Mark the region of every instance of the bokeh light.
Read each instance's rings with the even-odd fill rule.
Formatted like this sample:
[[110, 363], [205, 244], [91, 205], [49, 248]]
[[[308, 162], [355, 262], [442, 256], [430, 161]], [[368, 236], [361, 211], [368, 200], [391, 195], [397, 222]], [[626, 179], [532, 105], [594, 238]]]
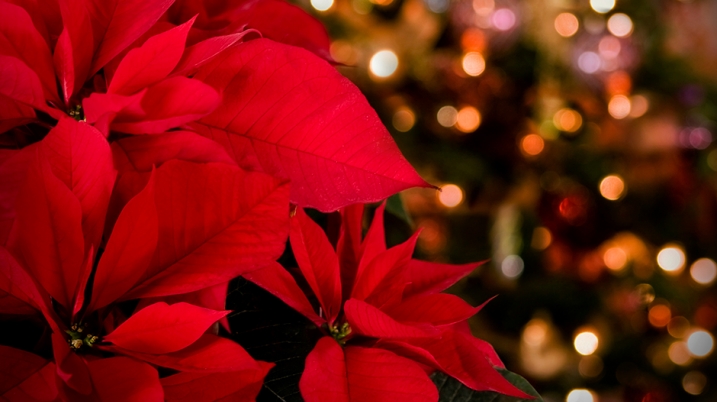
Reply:
[[686, 258], [683, 249], [676, 245], [666, 245], [661, 249], [657, 255], [657, 260], [658, 266], [668, 273], [673, 274], [677, 274], [681, 272], [684, 267]]
[[607, 35], [601, 39], [598, 45], [598, 50], [601, 56], [606, 59], [613, 59], [617, 57], [620, 53], [622, 49], [622, 46], [619, 39], [609, 35]]
[[514, 27], [516, 22], [516, 17], [515, 13], [511, 10], [506, 8], [496, 10], [491, 17], [491, 22], [494, 27], [498, 30], [503, 31], [507, 31]]
[[625, 14], [621, 13], [616, 13], [609, 18], [607, 22], [607, 27], [610, 32], [614, 35], [618, 37], [627, 37], [632, 33], [633, 29], [633, 23], [629, 16]]
[[602, 179], [599, 185], [599, 190], [602, 196], [607, 199], [613, 201], [620, 199], [625, 193], [626, 187], [623, 179], [618, 175], [609, 175]]
[[524, 261], [520, 256], [516, 255], [510, 255], [505, 257], [501, 264], [501, 271], [505, 277], [513, 279], [519, 277], [522, 273], [524, 269]]
[[486, 65], [485, 60], [481, 54], [477, 52], [468, 52], [463, 56], [462, 63], [462, 67], [465, 73], [471, 76], [478, 76], [482, 74], [485, 70]]
[[694, 329], [687, 337], [686, 344], [690, 354], [694, 357], [702, 358], [708, 356], [713, 351], [714, 345], [714, 338], [710, 333], [702, 329]]
[[535, 346], [539, 346], [543, 345], [546, 341], [548, 333], [548, 323], [544, 320], [540, 318], [534, 318], [527, 323], [523, 330], [523, 334], [522, 335], [523, 341], [530, 345]]
[[369, 69], [373, 75], [382, 78], [388, 78], [396, 72], [399, 63], [397, 55], [392, 50], [381, 50], [373, 55], [370, 60]]
[[318, 11], [326, 11], [330, 9], [334, 4], [334, 0], [311, 0], [310, 2], [312, 7]]
[[649, 106], [649, 102], [645, 96], [639, 95], [635, 95], [630, 97], [631, 109], [630, 113], [630, 117], [636, 118], [644, 115], [648, 110]]
[[617, 119], [622, 119], [629, 116], [631, 109], [631, 105], [630, 101], [626, 96], [622, 95], [614, 95], [610, 100], [608, 104], [608, 110], [611, 116]]
[[566, 398], [566, 402], [596, 402], [595, 396], [593, 392], [587, 389], [572, 389], [568, 394]]
[[520, 148], [523, 154], [529, 156], [535, 156], [540, 154], [544, 150], [545, 144], [544, 140], [540, 135], [534, 134], [528, 134], [521, 139], [520, 144]]
[[590, 0], [590, 5], [593, 10], [599, 13], [603, 14], [608, 12], [612, 10], [615, 6], [615, 0]]
[[694, 281], [702, 285], [709, 285], [714, 282], [717, 275], [717, 265], [712, 259], [706, 258], [702, 258], [697, 260], [691, 265], [690, 270], [690, 275]]
[[667, 326], [667, 330], [670, 335], [675, 338], [679, 339], [683, 338], [686, 334], [690, 327], [690, 323], [685, 317], [681, 316], [677, 316], [672, 318], [669, 322]]
[[442, 106], [437, 113], [437, 120], [440, 125], [444, 127], [451, 127], [455, 125], [457, 121], [458, 112], [455, 107], [449, 106]]
[[575, 336], [573, 344], [576, 351], [582, 355], [590, 355], [594, 353], [597, 349], [599, 344], [599, 340], [597, 335], [592, 331], [584, 331], [579, 333]]
[[707, 377], [702, 373], [698, 371], [690, 371], [683, 376], [682, 383], [683, 388], [688, 394], [695, 395], [700, 395], [704, 390], [707, 383]]
[[402, 107], [397, 110], [394, 114], [392, 120], [392, 124], [397, 131], [404, 132], [408, 131], [414, 126], [415, 122], [415, 115], [411, 109], [407, 107]]
[[577, 18], [574, 14], [565, 12], [560, 14], [555, 18], [554, 25], [555, 29], [559, 35], [567, 38], [572, 36], [578, 31], [579, 27], [579, 22]]
[[472, 5], [475, 12], [479, 15], [486, 16], [492, 13], [495, 8], [495, 0], [473, 0]]
[[471, 106], [465, 106], [458, 111], [456, 118], [456, 128], [460, 131], [464, 133], [469, 133], [475, 131], [481, 123], [481, 116], [478, 110]]
[[355, 65], [357, 62], [359, 57], [358, 52], [350, 42], [342, 40], [336, 40], [331, 43], [330, 48], [330, 53], [334, 60], [340, 63], [343, 63], [347, 65]]
[[580, 114], [576, 111], [568, 108], [564, 108], [556, 112], [553, 118], [553, 122], [556, 128], [560, 129], [559, 130], [571, 133], [576, 132], [582, 125], [582, 118]]
[[549, 229], [542, 227], [536, 227], [533, 232], [531, 243], [531, 247], [537, 250], [543, 250], [547, 248], [551, 244], [552, 240], [552, 235]]
[[624, 249], [618, 246], [614, 246], [609, 248], [604, 251], [603, 256], [603, 262], [607, 268], [613, 271], [617, 271], [622, 270], [625, 266], [627, 262], [628, 258], [627, 254]]
[[649, 309], [648, 314], [648, 319], [651, 325], [655, 327], [660, 328], [666, 326], [670, 322], [671, 316], [671, 309], [667, 306], [663, 304], [656, 304]]
[[485, 35], [481, 29], [475, 28], [467, 28], [461, 36], [461, 46], [464, 50], [469, 51], [481, 52], [485, 49], [486, 45], [486, 40]]
[[441, 204], [445, 206], [450, 208], [458, 206], [463, 200], [463, 193], [462, 189], [458, 186], [454, 184], [448, 184], [441, 187], [441, 191], [438, 193], [438, 197]]
[[681, 366], [687, 365], [692, 362], [692, 358], [685, 342], [681, 341], [675, 341], [669, 346], [668, 351], [668, 355], [671, 361], [676, 364]]
[[588, 51], [581, 54], [578, 59], [578, 66], [584, 73], [592, 74], [596, 72], [600, 69], [602, 62], [599, 55], [597, 53]]

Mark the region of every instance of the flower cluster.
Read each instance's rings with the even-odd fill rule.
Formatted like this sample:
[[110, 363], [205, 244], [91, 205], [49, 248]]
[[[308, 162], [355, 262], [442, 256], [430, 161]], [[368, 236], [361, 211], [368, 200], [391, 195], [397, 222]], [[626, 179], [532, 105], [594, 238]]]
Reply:
[[[476, 266], [438, 266], [409, 259], [415, 239], [386, 251], [380, 217], [361, 244], [361, 204], [381, 200], [407, 187], [428, 186], [408, 163], [357, 88], [332, 68], [325, 29], [306, 12], [282, 0], [206, 1], [196, 0], [0, 0], [0, 313], [6, 345], [0, 345], [0, 400], [176, 401], [254, 400], [272, 363], [255, 361], [240, 345], [218, 334], [220, 324], [229, 330], [224, 308], [229, 280], [242, 275], [261, 284], [327, 330], [308, 359], [300, 387], [307, 401], [344, 394], [351, 400], [372, 400], [379, 389], [387, 395], [408, 387], [417, 400], [438, 398], [424, 370], [442, 370], [474, 389], [488, 389], [523, 396], [492, 368], [502, 365], [488, 344], [470, 336], [464, 321], [477, 311], [455, 297], [438, 293]], [[304, 215], [303, 206], [326, 212], [342, 208], [345, 219], [337, 257], [318, 228]], [[301, 269], [322, 307], [318, 316], [285, 269], [276, 264], [289, 236]], [[382, 376], [376, 389], [353, 387], [370, 364], [382, 373], [401, 369], [399, 377]], [[14, 325], [38, 327], [41, 335], [30, 339]], [[290, 218], [291, 204], [299, 207], [296, 217]]]

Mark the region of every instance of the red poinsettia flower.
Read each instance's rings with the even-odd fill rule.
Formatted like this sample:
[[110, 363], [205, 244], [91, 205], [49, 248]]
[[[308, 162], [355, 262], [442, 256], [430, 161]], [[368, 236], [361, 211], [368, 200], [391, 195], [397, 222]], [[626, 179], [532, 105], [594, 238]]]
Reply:
[[241, 168], [264, 172], [292, 182], [291, 203], [330, 212], [350, 203], [377, 201], [408, 187], [427, 186], [401, 154], [385, 128], [358, 89], [327, 63], [329, 41], [325, 30], [313, 17], [283, 0], [249, 0], [234, 2], [110, 0], [49, 0], [41, 6], [32, 0], [21, 0], [18, 4], [0, 3], [0, 133], [13, 129], [3, 143], [23, 146], [39, 139], [65, 115], [87, 120], [112, 140], [135, 134], [164, 134], [169, 138], [180, 128], [187, 148], [197, 141], [191, 134], [205, 136], [220, 145]]
[[[15, 215], [8, 218], [5, 247], [0, 247], [0, 314], [26, 314], [39, 311], [51, 331], [52, 362], [9, 347], [0, 347], [0, 395], [7, 400], [22, 400], [28, 394], [58, 395], [64, 400], [214, 400], [236, 394], [251, 400], [259, 390], [261, 381], [271, 365], [254, 361], [238, 344], [206, 331], [228, 313], [180, 301], [158, 301], [159, 297], [179, 295], [211, 289], [244, 272], [264, 266], [282, 254], [288, 229], [288, 185], [261, 173], [248, 173], [229, 163], [195, 163], [173, 160], [162, 164], [147, 175], [145, 185], [127, 201], [115, 221], [105, 243], [101, 240], [115, 175], [109, 144], [98, 130], [85, 123], [63, 117], [41, 142], [14, 152], [12, 178], [23, 183], [14, 201]], [[155, 366], [179, 372], [161, 380]], [[17, 361], [27, 361], [26, 370], [11, 374]], [[122, 301], [137, 299], [151, 299], [133, 306]], [[217, 384], [210, 390], [205, 389], [206, 384]]]
[[504, 367], [491, 345], [470, 335], [466, 320], [483, 307], [472, 307], [455, 295], [439, 293], [475, 269], [480, 264], [452, 265], [419, 261], [411, 258], [418, 232], [403, 244], [387, 249], [384, 236], [383, 219], [384, 204], [379, 207], [365, 239], [361, 240], [361, 226], [362, 206], [347, 207], [342, 212], [342, 224], [336, 252], [320, 227], [299, 208], [291, 220], [290, 241], [299, 268], [320, 306], [318, 315], [289, 273], [277, 264], [249, 273], [245, 277], [270, 291], [325, 330], [327, 336], [320, 340], [307, 358], [300, 385], [302, 396], [308, 401], [385, 401], [401, 399], [415, 401], [437, 401], [437, 390], [425, 372], [441, 370], [474, 390], [488, 390], [525, 398], [533, 398], [513, 386], [496, 371], [495, 367]]

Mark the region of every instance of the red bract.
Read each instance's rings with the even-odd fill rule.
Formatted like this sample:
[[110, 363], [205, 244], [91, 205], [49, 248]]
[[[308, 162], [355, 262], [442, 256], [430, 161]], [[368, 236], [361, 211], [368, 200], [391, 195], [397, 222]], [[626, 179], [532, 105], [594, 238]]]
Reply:
[[[226, 149], [227, 154], [244, 169], [264, 172], [292, 182], [291, 203], [330, 212], [351, 203], [377, 201], [412, 186], [428, 186], [402, 156], [386, 129], [356, 87], [332, 68], [328, 51], [329, 39], [322, 25], [301, 9], [282, 0], [220, 2], [156, 0], [152, 1], [120, 0], [50, 0], [48, 7], [58, 13], [53, 15], [31, 0], [23, 0], [17, 5], [0, 1], [0, 130], [4, 131], [33, 122], [49, 128], [65, 115], [87, 120], [111, 140], [137, 134], [170, 134], [180, 129], [210, 138]], [[45, 129], [35, 126], [14, 130], [12, 141], [23, 146], [44, 135]], [[26, 135], [28, 131], [36, 132], [35, 137]]]
[[403, 244], [387, 249], [384, 238], [383, 217], [384, 204], [379, 207], [365, 238], [361, 242], [361, 224], [362, 206], [350, 206], [341, 211], [343, 222], [336, 252], [321, 229], [300, 208], [291, 220], [290, 241], [300, 270], [320, 305], [318, 315], [290, 274], [277, 264], [249, 273], [245, 277], [270, 291], [325, 330], [327, 336], [321, 339], [307, 358], [299, 386], [306, 401], [390, 401], [402, 398], [413, 401], [437, 401], [437, 390], [424, 371], [441, 370], [474, 390], [488, 390], [523, 398], [533, 398], [513, 386], [496, 371], [496, 367], [505, 367], [489, 344], [470, 335], [466, 320], [480, 310], [482, 306], [473, 308], [457, 296], [439, 293], [475, 269], [480, 264], [452, 265], [419, 261], [411, 258], [418, 232]]
[[[3, 346], [0, 352], [14, 358], [0, 359], [0, 373], [7, 373], [14, 360], [29, 359], [34, 369], [9, 379], [0, 378], [0, 393], [6, 400], [20, 400], [32, 388], [27, 384], [40, 384], [52, 366], [59, 383], [52, 381], [36, 392], [58, 393], [62, 399], [117, 400], [172, 400], [171, 394], [181, 401], [181, 391], [202, 386], [199, 379], [232, 378], [233, 382], [215, 390], [219, 394], [249, 393], [252, 398], [271, 365], [254, 361], [238, 344], [206, 332], [228, 312], [193, 305], [182, 301], [142, 303], [127, 318], [117, 303], [123, 300], [183, 294], [220, 286], [235, 276], [270, 263], [282, 253], [288, 228], [288, 185], [261, 173], [247, 173], [229, 163], [201, 164], [172, 160], [149, 172], [145, 185], [124, 204], [105, 245], [100, 242], [115, 176], [109, 146], [101, 133], [88, 124], [65, 117], [41, 142], [12, 154], [15, 175], [24, 176], [17, 194], [6, 247], [0, 247], [0, 314], [25, 314], [40, 311], [51, 331], [53, 359], [52, 363]], [[161, 381], [154, 366], [166, 367], [182, 372]], [[92, 352], [97, 349], [127, 357], [104, 358]], [[104, 250], [99, 259], [95, 250]]]

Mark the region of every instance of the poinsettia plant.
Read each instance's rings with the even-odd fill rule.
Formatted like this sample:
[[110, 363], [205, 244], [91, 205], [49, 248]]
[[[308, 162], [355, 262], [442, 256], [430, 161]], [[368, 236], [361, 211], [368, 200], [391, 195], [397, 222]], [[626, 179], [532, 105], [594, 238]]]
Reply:
[[[497, 372], [504, 367], [490, 345], [471, 336], [465, 321], [478, 311], [455, 296], [438, 293], [476, 267], [424, 263], [411, 258], [416, 235], [402, 245], [386, 249], [381, 206], [363, 242], [361, 220], [364, 203], [379, 201], [411, 186], [430, 187], [407, 162], [360, 91], [332, 67], [327, 31], [305, 11], [283, 0], [204, 1], [193, 0], [0, 0], [0, 321], [0, 399], [9, 401], [98, 400], [189, 401], [254, 400], [275, 368], [281, 371], [282, 355], [266, 358], [234, 341], [259, 327], [227, 316], [226, 301], [231, 279], [244, 276], [299, 311], [322, 337], [305, 337], [312, 351], [300, 358], [299, 376], [294, 385], [305, 400], [388, 400], [400, 393], [421, 400], [437, 400], [438, 392], [426, 373], [442, 371], [474, 391], [493, 391], [522, 398], [528, 397]], [[336, 250], [302, 208], [340, 212], [344, 222]], [[308, 289], [302, 289], [288, 270], [277, 263], [288, 241]], [[367, 381], [368, 371], [379, 373], [377, 381]], [[282, 314], [269, 314], [270, 319], [282, 323]]]

